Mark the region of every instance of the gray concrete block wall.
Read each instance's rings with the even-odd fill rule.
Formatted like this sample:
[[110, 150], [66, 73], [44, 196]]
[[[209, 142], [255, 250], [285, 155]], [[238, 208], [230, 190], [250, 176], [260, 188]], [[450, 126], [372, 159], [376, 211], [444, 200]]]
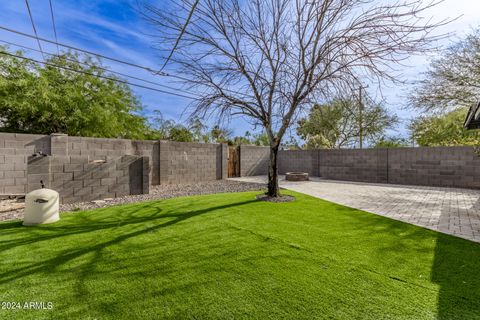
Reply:
[[49, 154], [53, 155], [66, 156], [70, 155], [75, 156], [88, 156], [94, 159], [105, 159], [106, 156], [120, 156], [126, 154], [131, 154], [131, 148], [126, 148], [131, 146], [131, 140], [120, 139], [90, 138], [70, 136], [63, 134], [53, 134], [49, 136], [51, 141], [52, 149]]
[[57, 134], [54, 134], [50, 135], [51, 146], [51, 150], [50, 154], [52, 155], [67, 156], [69, 155], [69, 139], [68, 135], [56, 133]]
[[204, 144], [184, 142], [160, 141], [160, 184], [181, 184], [222, 179], [224, 174], [224, 159], [223, 155], [225, 152], [224, 146], [217, 144]]
[[216, 154], [216, 180], [220, 180], [229, 178], [228, 177], [228, 145], [224, 143], [222, 143], [217, 145]]
[[[146, 141], [132, 141], [130, 149], [133, 155], [142, 156], [148, 157], [150, 170], [149, 173], [149, 180], [152, 185], [160, 185], [160, 141]], [[126, 151], [128, 151], [128, 146], [126, 146]]]
[[319, 165], [318, 150], [288, 150], [284, 151], [279, 151], [279, 173], [284, 174], [288, 172], [306, 172], [313, 176], [319, 176]]
[[[121, 185], [129, 179], [123, 177], [118, 181], [115, 176], [115, 183], [119, 185], [116, 190], [109, 186], [113, 181], [111, 176], [103, 177], [105, 168], [98, 171], [99, 183], [95, 177], [78, 182], [80, 172], [93, 160], [102, 160], [129, 156], [142, 157], [142, 168], [148, 168], [146, 172], [137, 175], [143, 178], [133, 178], [136, 186], [141, 184], [144, 193], [150, 185], [163, 184], [190, 183], [227, 178], [228, 148], [225, 144], [205, 144], [162, 141], [136, 141], [124, 139], [106, 139], [77, 137], [55, 134], [49, 136], [24, 134], [0, 133], [0, 194], [23, 194], [40, 186], [40, 179], [48, 186], [56, 186], [64, 182], [64, 188], [72, 188], [74, 196], [88, 198], [88, 190], [92, 187], [103, 194], [120, 195], [128, 191]], [[300, 171], [330, 179], [371, 182], [456, 187], [480, 188], [480, 158], [474, 151], [474, 147], [439, 147], [435, 148], [409, 148], [387, 149], [279, 151], [279, 172]], [[267, 174], [269, 162], [269, 147], [240, 146], [240, 168], [242, 176]], [[35, 152], [53, 156], [45, 161], [42, 157], [31, 157]], [[49, 161], [47, 170], [42, 162]], [[67, 156], [68, 161], [60, 159]]]
[[26, 174], [27, 181], [26, 182], [26, 188], [25, 192], [27, 193], [41, 187], [42, 181], [46, 188], [51, 188], [50, 179], [51, 181], [50, 171], [51, 169], [50, 156], [45, 156], [42, 155], [38, 156], [28, 156], [27, 162], [28, 162]]
[[306, 172], [313, 176], [320, 176], [327, 179], [383, 183], [387, 183], [387, 153], [386, 149], [376, 149], [346, 150], [342, 149], [340, 150], [292, 150], [280, 151], [279, 156], [279, 173], [284, 174], [287, 172]]
[[152, 185], [159, 185], [159, 141], [143, 140], [114, 139], [102, 138], [68, 137], [67, 155], [78, 155], [87, 156], [91, 159], [103, 160], [109, 157], [115, 156], [130, 155], [149, 156], [149, 165], [151, 170], [149, 174]]
[[[217, 164], [220, 160], [221, 166], [221, 173], [219, 177], [216, 178], [221, 179], [227, 179], [228, 177], [228, 158], [229, 154], [228, 145], [224, 143], [222, 143], [220, 149], [221, 147], [221, 153], [219, 157], [217, 159]], [[217, 167], [218, 169], [218, 164]]]
[[455, 187], [480, 188], [480, 157], [475, 152], [473, 147], [431, 147], [427, 148], [410, 148], [388, 149], [388, 179], [390, 183], [403, 184], [408, 184], [432, 186]]
[[58, 156], [30, 157], [29, 161], [27, 178], [28, 182], [27, 191], [39, 189], [41, 179], [47, 188], [51, 188], [59, 192], [61, 203], [69, 203], [119, 197], [129, 195], [148, 193], [149, 189], [149, 162], [147, 157], [126, 155], [119, 157], [108, 157], [104, 163], [96, 163], [91, 161], [88, 156]]
[[[24, 194], [39, 187], [42, 179], [47, 186], [57, 186], [62, 180], [67, 181], [71, 178], [68, 170], [79, 170], [80, 166], [95, 160], [104, 160], [114, 157], [133, 156], [142, 157], [147, 163], [142, 166], [148, 168], [147, 177], [143, 177], [143, 188], [144, 192], [152, 185], [164, 184], [187, 183], [227, 178], [228, 162], [228, 147], [224, 144], [179, 143], [164, 141], [141, 141], [122, 139], [90, 138], [68, 136], [63, 134], [37, 135], [0, 133], [0, 194]], [[47, 160], [31, 157], [36, 151], [54, 157]], [[79, 188], [79, 183], [76, 183], [75, 175], [80, 174], [75, 172], [71, 188]], [[48, 169], [45, 165], [42, 161], [50, 161]], [[97, 189], [104, 192], [101, 184]], [[163, 157], [160, 146], [163, 142]], [[168, 154], [170, 149], [173, 154]], [[87, 191], [76, 191], [82, 193]], [[29, 165], [29, 156], [31, 161]], [[120, 194], [121, 190], [116, 193]]]
[[240, 176], [245, 176], [266, 175], [268, 172], [270, 149], [269, 147], [242, 145], [240, 147]]
[[320, 176], [329, 179], [379, 183], [388, 183], [388, 176], [387, 172], [388, 158], [387, 149], [342, 149], [338, 150], [318, 150], [319, 167], [318, 172]]
[[[280, 174], [289, 171], [302, 171], [328, 179], [376, 183], [383, 183], [447, 187], [480, 188], [480, 156], [476, 154], [473, 147], [426, 147], [422, 148], [363, 149], [342, 150], [282, 151], [279, 159], [280, 163]], [[315, 165], [314, 151], [318, 153], [318, 166], [317, 175], [314, 169]]]
[[88, 156], [92, 159], [98, 159], [96, 160], [104, 159], [108, 156], [134, 155], [134, 151], [132, 145], [133, 140], [123, 139], [95, 138], [68, 136], [67, 154], [74, 156]]
[[0, 194], [24, 194], [27, 189], [27, 168], [28, 156], [38, 152], [50, 154], [50, 136], [25, 134], [5, 133], [0, 133]]

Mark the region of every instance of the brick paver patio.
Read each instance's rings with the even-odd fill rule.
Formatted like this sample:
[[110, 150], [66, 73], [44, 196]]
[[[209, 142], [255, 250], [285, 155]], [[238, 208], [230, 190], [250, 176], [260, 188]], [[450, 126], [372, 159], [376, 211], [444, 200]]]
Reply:
[[[474, 241], [480, 242], [480, 190], [474, 190], [454, 188], [445, 188], [366, 183], [328, 180], [313, 177], [309, 182], [294, 182], [286, 181], [282, 175], [280, 181], [281, 187], [344, 205], [409, 223]], [[233, 178], [235, 180], [253, 182], [267, 182], [266, 176], [256, 176], [252, 177]]]

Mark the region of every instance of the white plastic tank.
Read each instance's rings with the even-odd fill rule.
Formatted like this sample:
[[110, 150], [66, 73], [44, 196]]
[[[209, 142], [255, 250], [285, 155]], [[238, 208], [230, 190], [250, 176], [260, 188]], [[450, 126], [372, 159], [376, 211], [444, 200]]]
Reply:
[[57, 221], [60, 219], [59, 214], [59, 193], [55, 191], [50, 189], [42, 188], [33, 191], [27, 194], [25, 198], [25, 205], [24, 220], [23, 225], [31, 225], [52, 223]]

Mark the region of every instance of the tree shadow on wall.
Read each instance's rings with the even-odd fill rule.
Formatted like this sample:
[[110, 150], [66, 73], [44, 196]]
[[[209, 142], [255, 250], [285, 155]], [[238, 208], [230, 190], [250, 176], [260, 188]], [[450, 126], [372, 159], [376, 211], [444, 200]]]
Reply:
[[[144, 193], [144, 182], [145, 184], [144, 178], [148, 179], [148, 176], [144, 176], [144, 167], [143, 169], [144, 163], [143, 158], [140, 157], [130, 163], [128, 167], [129, 183], [129, 195], [138, 195]], [[145, 182], [148, 183], [150, 182]]]
[[46, 155], [52, 154], [51, 153], [51, 136], [47, 135], [48, 136], [43, 136], [39, 138], [29, 142], [25, 144], [25, 147], [33, 147], [33, 152], [31, 153], [35, 153], [40, 152]]

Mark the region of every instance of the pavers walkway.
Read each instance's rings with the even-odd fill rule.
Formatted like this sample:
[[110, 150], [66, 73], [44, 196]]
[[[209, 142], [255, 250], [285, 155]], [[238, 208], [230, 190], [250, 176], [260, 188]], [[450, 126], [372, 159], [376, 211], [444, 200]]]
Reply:
[[[480, 190], [397, 185], [364, 183], [328, 180], [313, 177], [307, 182], [294, 182], [286, 181], [282, 175], [279, 182], [281, 187], [344, 205], [438, 231], [474, 241], [480, 242]], [[233, 180], [253, 182], [267, 182], [266, 176], [256, 176], [252, 177], [233, 178]]]

